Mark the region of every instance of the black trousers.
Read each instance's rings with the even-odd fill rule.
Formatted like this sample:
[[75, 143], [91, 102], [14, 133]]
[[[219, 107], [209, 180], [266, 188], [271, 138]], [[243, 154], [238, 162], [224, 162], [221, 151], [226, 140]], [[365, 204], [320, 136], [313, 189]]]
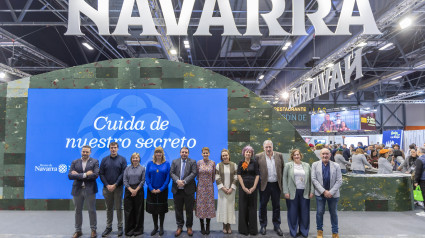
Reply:
[[191, 228], [193, 224], [193, 210], [195, 198], [194, 200], [194, 194], [186, 194], [183, 189], [178, 189], [177, 193], [174, 194], [174, 198], [175, 212], [177, 226], [182, 229], [185, 223], [184, 218], [183, 211], [184, 207], [186, 211], [186, 226], [187, 228]]
[[[142, 234], [144, 230], [144, 191], [142, 187], [133, 198], [131, 195], [131, 192], [126, 188], [125, 190], [124, 199], [125, 233], [127, 234], [132, 231], [135, 235]], [[137, 185], [133, 187], [136, 188]]]
[[267, 225], [267, 204], [271, 197], [272, 205], [272, 212], [273, 210], [272, 220], [274, 227], [280, 227], [281, 222], [280, 211], [280, 197], [281, 191], [277, 182], [272, 183], [268, 182], [266, 187], [264, 191], [260, 191], [260, 201], [259, 218], [260, 226], [262, 227], [266, 227]]
[[419, 185], [421, 189], [423, 198], [425, 198], [425, 180], [419, 180]]
[[246, 194], [239, 185], [239, 214], [238, 233], [246, 235], [250, 234], [253, 235], [258, 235], [257, 214], [257, 198], [258, 194], [257, 189], [251, 194]]

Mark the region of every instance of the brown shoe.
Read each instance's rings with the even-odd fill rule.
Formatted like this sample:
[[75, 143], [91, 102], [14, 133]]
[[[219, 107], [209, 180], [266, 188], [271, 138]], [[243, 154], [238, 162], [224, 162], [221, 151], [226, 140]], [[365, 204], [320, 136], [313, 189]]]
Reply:
[[191, 227], [188, 227], [187, 229], [187, 233], [189, 236], [193, 236], [193, 231]]
[[82, 236], [83, 235], [81, 231], [78, 231], [74, 233], [72, 237], [73, 238], [77, 238]]
[[317, 230], [317, 238], [323, 238], [323, 231], [321, 230]]
[[223, 233], [226, 234], [227, 234], [227, 224], [223, 223]]
[[182, 232], [182, 228], [177, 228], [176, 232], [175, 233], [175, 237], [181, 236], [180, 235]]
[[231, 225], [229, 224], [227, 224], [227, 232], [228, 234], [232, 234]]
[[339, 238], [339, 237], [338, 233], [333, 233], [332, 236], [332, 238]]
[[97, 237], [97, 233], [96, 230], [92, 230], [91, 233], [91, 238], [96, 238]]

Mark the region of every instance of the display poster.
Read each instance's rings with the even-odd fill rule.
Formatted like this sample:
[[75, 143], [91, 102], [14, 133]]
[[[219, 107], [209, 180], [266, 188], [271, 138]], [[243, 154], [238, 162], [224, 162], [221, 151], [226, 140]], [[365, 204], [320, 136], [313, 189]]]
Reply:
[[344, 111], [327, 113], [313, 114], [311, 116], [311, 132], [336, 132], [355, 131], [360, 130], [360, 119], [359, 110], [354, 110], [350, 111]]
[[[208, 146], [211, 152], [210, 159], [220, 163], [220, 153], [223, 148], [227, 148], [228, 137], [227, 118], [227, 89], [121, 89], [117, 90], [109, 89], [29, 89], [28, 94], [27, 132], [25, 174], [25, 199], [71, 199], [72, 181], [68, 179], [68, 173], [72, 161], [81, 157], [81, 147], [89, 144], [92, 148], [91, 157], [100, 160], [109, 154], [109, 143], [113, 141], [118, 142], [119, 148], [118, 154], [125, 156], [129, 165], [132, 152], [140, 153], [141, 165], [146, 166], [152, 159], [154, 148], [161, 145], [164, 149], [166, 160], [171, 164], [172, 160], [180, 157], [179, 153], [181, 147], [185, 146], [189, 148], [189, 157], [197, 161], [202, 159], [201, 149]], [[95, 197], [101, 198], [103, 185], [98, 177], [99, 191]], [[173, 197], [170, 191], [169, 198]]]
[[275, 105], [273, 108], [283, 116], [288, 121], [295, 127], [301, 129], [306, 129], [310, 127], [310, 116], [309, 112], [310, 110], [308, 106], [301, 106], [289, 108], [288, 104], [283, 104], [279, 105]]
[[387, 131], [384, 131], [383, 133], [383, 137], [382, 142], [386, 147], [390, 147], [395, 144], [398, 144], [402, 149], [403, 134], [403, 130], [391, 130]]
[[376, 119], [376, 114], [373, 112], [360, 110], [361, 124], [361, 130], [369, 131], [373, 131], [376, 130], [376, 122], [375, 117]]

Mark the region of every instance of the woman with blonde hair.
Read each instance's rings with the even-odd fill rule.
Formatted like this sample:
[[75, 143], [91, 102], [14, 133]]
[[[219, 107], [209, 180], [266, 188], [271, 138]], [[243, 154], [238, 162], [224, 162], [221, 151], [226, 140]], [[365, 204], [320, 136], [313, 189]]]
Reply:
[[144, 192], [145, 172], [145, 168], [140, 165], [140, 157], [139, 153], [133, 153], [131, 156], [131, 164], [124, 171], [123, 179], [123, 183], [125, 187], [124, 202], [125, 228], [125, 236], [135, 236], [143, 234], [144, 226]]
[[287, 219], [291, 237], [295, 237], [298, 235], [302, 235], [303, 237], [307, 237], [309, 232], [310, 218], [310, 200], [314, 195], [314, 189], [311, 178], [311, 169], [309, 164], [302, 161], [303, 155], [299, 149], [292, 149], [290, 156], [290, 162], [286, 163], [284, 167], [283, 178], [283, 192], [285, 196], [288, 211], [287, 214]]
[[221, 162], [216, 166], [215, 175], [216, 183], [218, 191], [217, 214], [217, 222], [223, 222], [223, 234], [232, 234], [231, 224], [235, 224], [235, 197], [237, 185], [238, 184], [237, 177], [237, 165], [230, 161], [230, 155], [228, 149], [223, 149], [221, 152]]
[[160, 222], [159, 233], [161, 237], [164, 233], [163, 224], [164, 226], [165, 213], [169, 212], [168, 211], [168, 185], [170, 181], [170, 164], [165, 160], [164, 151], [162, 147], [156, 147], [154, 153], [153, 158], [154, 159], [147, 164], [146, 181], [147, 187], [148, 185], [147, 194], [146, 211], [152, 215], [154, 224], [154, 228], [150, 235], [153, 236], [158, 232], [158, 214]]

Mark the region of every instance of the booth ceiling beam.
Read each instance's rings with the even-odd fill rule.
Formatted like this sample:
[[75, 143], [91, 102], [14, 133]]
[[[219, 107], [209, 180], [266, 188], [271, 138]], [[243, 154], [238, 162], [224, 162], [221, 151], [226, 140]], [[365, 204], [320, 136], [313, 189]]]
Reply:
[[[312, 77], [321, 71], [329, 64], [334, 62], [344, 57], [357, 47], [358, 43], [362, 41], [367, 41], [372, 39], [376, 36], [364, 35], [360, 32], [353, 35], [347, 42], [336, 49], [333, 53], [329, 55], [323, 60], [314, 68], [297, 79], [289, 84], [288, 88], [295, 88], [299, 86], [303, 83], [305, 78]], [[379, 29], [384, 32], [384, 30], [392, 27], [396, 21], [403, 17], [405, 13], [413, 11], [415, 9], [422, 7], [425, 3], [421, 0], [406, 0], [393, 7], [385, 12], [376, 22]]]

